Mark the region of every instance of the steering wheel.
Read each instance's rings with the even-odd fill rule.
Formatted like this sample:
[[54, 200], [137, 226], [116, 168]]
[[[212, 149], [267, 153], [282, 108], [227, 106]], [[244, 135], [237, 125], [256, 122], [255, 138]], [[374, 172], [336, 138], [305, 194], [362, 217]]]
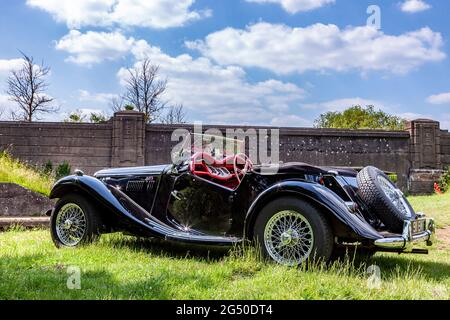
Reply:
[[[234, 157], [233, 161], [233, 165], [234, 173], [239, 183], [241, 183], [241, 182], [243, 178], [249, 170], [253, 167], [253, 163], [247, 155], [240, 153], [242, 154], [236, 154]], [[241, 170], [238, 166], [238, 160], [245, 162], [244, 168]]]

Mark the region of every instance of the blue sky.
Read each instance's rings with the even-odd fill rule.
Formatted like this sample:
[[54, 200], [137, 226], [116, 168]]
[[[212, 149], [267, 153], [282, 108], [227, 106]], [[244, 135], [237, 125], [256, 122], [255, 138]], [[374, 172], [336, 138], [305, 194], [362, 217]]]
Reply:
[[[146, 1], [124, 0], [26, 0], [11, 1], [0, 0], [0, 108], [7, 109], [3, 114], [4, 119], [13, 107], [5, 94], [5, 80], [9, 71], [20, 64], [19, 49], [51, 66], [49, 93], [61, 107], [60, 113], [46, 117], [42, 120], [59, 120], [75, 109], [95, 110], [109, 113], [109, 100], [123, 91], [124, 68], [136, 66], [146, 56], [161, 67], [161, 75], [168, 78], [169, 84], [166, 99], [174, 103], [183, 103], [190, 122], [290, 126], [310, 126], [320, 113], [332, 110], [340, 110], [353, 104], [372, 104], [386, 111], [408, 118], [426, 117], [441, 121], [444, 128], [450, 128], [450, 44], [449, 1], [439, 0], [216, 0], [158, 0]], [[380, 30], [367, 25], [367, 7], [374, 4], [381, 9]]]

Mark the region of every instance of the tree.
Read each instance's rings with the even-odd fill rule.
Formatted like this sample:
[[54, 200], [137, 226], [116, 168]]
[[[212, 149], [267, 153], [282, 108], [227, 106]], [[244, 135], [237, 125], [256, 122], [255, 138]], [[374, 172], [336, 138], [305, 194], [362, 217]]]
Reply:
[[41, 63], [40, 65], [36, 65], [33, 58], [22, 53], [23, 61], [22, 67], [18, 70], [12, 70], [7, 82], [7, 95], [9, 95], [11, 101], [16, 102], [19, 111], [11, 113], [14, 120], [22, 120], [30, 122], [38, 118], [39, 114], [57, 112], [59, 109], [51, 105], [54, 100], [53, 98], [46, 94], [49, 84], [45, 81], [50, 72], [50, 68]]
[[185, 119], [186, 115], [183, 109], [184, 109], [183, 105], [181, 104], [179, 105], [174, 105], [167, 108], [168, 110], [166, 114], [160, 119], [163, 124], [181, 124], [186, 123]]
[[118, 97], [113, 97], [110, 101], [110, 107], [111, 109], [114, 113], [117, 112], [125, 110], [125, 106], [126, 106], [123, 96], [116, 96]]
[[125, 103], [135, 106], [136, 110], [145, 114], [147, 124], [153, 122], [158, 118], [160, 112], [165, 108], [166, 104], [162, 99], [162, 97], [167, 87], [167, 80], [160, 79], [159, 72], [159, 66], [153, 65], [150, 59], [146, 58], [137, 67], [128, 69], [128, 76], [126, 80], [125, 93], [122, 97]]
[[80, 123], [85, 122], [86, 117], [81, 110], [76, 110], [70, 114], [68, 118], [64, 120], [64, 122], [69, 123]]
[[98, 113], [92, 112], [90, 115], [89, 119], [91, 123], [102, 123], [107, 122], [107, 119], [106, 115], [102, 113]]
[[83, 111], [78, 109], [72, 112], [67, 119], [64, 120], [64, 122], [69, 123], [82, 123], [86, 122], [93, 123], [99, 123], [106, 122], [108, 117], [104, 114], [100, 112], [96, 113], [97, 112], [92, 112], [89, 114], [89, 118], [87, 118], [88, 116], [87, 114], [83, 113]]
[[405, 130], [405, 120], [396, 116], [388, 114], [380, 110], [376, 111], [374, 106], [366, 106], [365, 108], [358, 105], [347, 109], [342, 112], [329, 112], [321, 114], [315, 122], [315, 127], [320, 128], [330, 128], [353, 129], [372, 129], [395, 130]]

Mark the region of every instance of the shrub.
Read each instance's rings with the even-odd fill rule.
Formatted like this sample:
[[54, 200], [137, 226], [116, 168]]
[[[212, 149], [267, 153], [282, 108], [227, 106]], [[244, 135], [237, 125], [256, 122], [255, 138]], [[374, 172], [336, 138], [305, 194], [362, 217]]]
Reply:
[[450, 188], [450, 168], [447, 168], [446, 171], [441, 177], [438, 182], [438, 184], [442, 192], [447, 192]]
[[388, 176], [392, 182], [396, 184], [398, 182], [398, 178], [397, 174], [389, 174]]
[[55, 173], [56, 179], [60, 179], [69, 175], [70, 175], [71, 171], [71, 167], [67, 161], [65, 161], [57, 167], [55, 171]]
[[42, 169], [43, 174], [48, 175], [46, 176], [50, 176], [53, 172], [53, 164], [49, 159], [47, 162], [43, 164]]

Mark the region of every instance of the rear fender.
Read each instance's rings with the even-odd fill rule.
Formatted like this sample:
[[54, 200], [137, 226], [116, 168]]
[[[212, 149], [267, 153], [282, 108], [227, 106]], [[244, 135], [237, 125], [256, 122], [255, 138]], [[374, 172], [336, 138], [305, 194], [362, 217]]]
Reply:
[[366, 239], [375, 240], [383, 238], [371, 225], [350, 211], [344, 201], [333, 192], [320, 184], [295, 180], [297, 181], [287, 181], [276, 184], [263, 192], [255, 199], [247, 213], [245, 220], [245, 228], [246, 234], [251, 234], [253, 225], [258, 214], [267, 203], [281, 196], [298, 196], [304, 199], [310, 200], [314, 204], [326, 210], [321, 211], [332, 215], [356, 234]]

